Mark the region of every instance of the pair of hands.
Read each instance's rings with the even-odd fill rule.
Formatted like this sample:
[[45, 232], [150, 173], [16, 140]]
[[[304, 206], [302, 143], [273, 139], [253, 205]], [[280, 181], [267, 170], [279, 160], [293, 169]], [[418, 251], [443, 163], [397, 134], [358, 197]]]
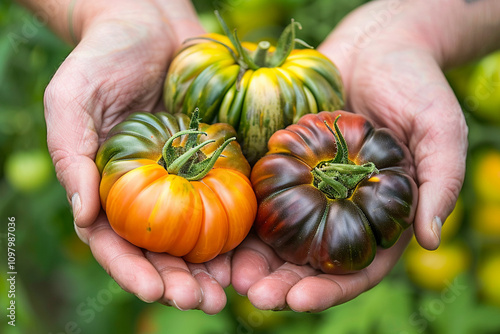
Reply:
[[[267, 246], [252, 234], [233, 251], [223, 254], [204, 264], [192, 264], [174, 256], [144, 251], [132, 245], [114, 233], [100, 207], [98, 190], [100, 177], [93, 159], [108, 130], [135, 110], [161, 110], [161, 93], [166, 70], [174, 52], [184, 39], [203, 33], [192, 7], [185, 3], [179, 7], [160, 0], [139, 1], [123, 0], [109, 11], [96, 9], [93, 16], [82, 23], [75, 34], [82, 37], [80, 42], [58, 70], [45, 93], [45, 106], [49, 148], [59, 180], [66, 190], [73, 209], [76, 231], [81, 239], [89, 245], [95, 258], [122, 288], [149, 302], [156, 301], [182, 309], [200, 309], [209, 314], [214, 314], [222, 310], [226, 302], [224, 288], [232, 284], [238, 293], [246, 295], [255, 306], [262, 309], [281, 309], [287, 307], [297, 311], [319, 311], [349, 300], [380, 282], [396, 263], [411, 237], [412, 231], [408, 229], [394, 247], [379, 251], [372, 264], [358, 273], [347, 275], [323, 275], [308, 266], [297, 266], [283, 261]], [[467, 143], [467, 129], [460, 107], [447, 83], [433, 52], [418, 33], [394, 22], [372, 33], [368, 25], [375, 22], [372, 13], [383, 8], [386, 2], [375, 2], [360, 8], [348, 16], [320, 47], [321, 51], [333, 60], [340, 69], [346, 88], [349, 109], [365, 115], [379, 125], [391, 128], [408, 146], [413, 155], [419, 186], [419, 202], [413, 228], [418, 240], [424, 248], [433, 249], [438, 246], [441, 224], [453, 208], [463, 181]]]

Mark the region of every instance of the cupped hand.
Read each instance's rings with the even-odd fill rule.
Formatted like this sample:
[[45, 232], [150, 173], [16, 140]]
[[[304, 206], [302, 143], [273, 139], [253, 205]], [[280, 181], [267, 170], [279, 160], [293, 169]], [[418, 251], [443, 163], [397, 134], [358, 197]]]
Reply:
[[[439, 58], [419, 29], [421, 18], [415, 17], [406, 3], [400, 3], [401, 8], [390, 10], [394, 3], [389, 1], [377, 1], [364, 6], [353, 12], [338, 26], [321, 46], [320, 50], [334, 61], [339, 68], [346, 88], [348, 110], [365, 115], [376, 125], [390, 128], [409, 148], [412, 154], [415, 168], [412, 172], [419, 186], [419, 199], [413, 229], [420, 244], [427, 249], [435, 249], [439, 246], [441, 225], [455, 205], [464, 178], [467, 143], [467, 129], [461, 109], [441, 70]], [[255, 306], [262, 309], [282, 309], [288, 307], [296, 311], [320, 311], [349, 300], [374, 286], [386, 276], [397, 262], [413, 233], [409, 228], [394, 246], [386, 250], [379, 249], [373, 262], [366, 268], [354, 274], [342, 275], [328, 275], [317, 272], [309, 266], [299, 266], [284, 262], [277, 257], [273, 250], [256, 237], [249, 238], [235, 250], [232, 265], [232, 284], [240, 294], [246, 294]]]
[[418, 12], [412, 11], [412, 4], [400, 3], [396, 10], [390, 2], [375, 2], [362, 7], [347, 18], [329, 37], [320, 49], [333, 60], [340, 68], [346, 88], [349, 110], [363, 114], [379, 126], [389, 127], [407, 145], [413, 156], [415, 169], [414, 174], [419, 187], [419, 200], [414, 225], [415, 236], [423, 247], [432, 250], [439, 246], [442, 223], [453, 210], [464, 180], [468, 130], [462, 110], [442, 71], [445, 56], [440, 54], [428, 33], [432, 28], [432, 22], [423, 21]]
[[100, 207], [99, 192], [100, 175], [94, 162], [95, 154], [110, 128], [134, 111], [141, 110], [153, 111], [159, 102], [166, 70], [174, 52], [185, 38], [203, 33], [190, 2], [184, 0], [166, 1], [155, 1], [109, 0], [77, 2], [73, 14], [74, 31], [79, 43], [62, 64], [46, 89], [45, 98], [45, 112], [47, 127], [48, 147], [53, 160], [58, 178], [66, 190], [73, 210], [76, 231], [83, 241], [88, 243], [96, 259], [124, 290], [131, 292], [146, 301], [157, 301], [183, 309], [199, 308], [208, 313], [216, 313], [224, 307], [226, 300], [223, 288], [229, 284], [229, 274], [230, 254], [222, 255], [205, 264], [189, 264], [181, 259], [164, 254], [145, 252], [122, 239], [113, 231]]

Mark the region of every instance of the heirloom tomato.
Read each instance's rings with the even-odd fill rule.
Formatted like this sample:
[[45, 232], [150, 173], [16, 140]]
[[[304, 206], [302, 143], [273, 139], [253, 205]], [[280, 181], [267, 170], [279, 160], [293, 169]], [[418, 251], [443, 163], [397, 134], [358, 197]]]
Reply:
[[136, 246], [156, 252], [164, 252], [177, 256], [183, 256], [185, 260], [198, 263], [207, 261], [219, 254], [231, 250], [243, 240], [251, 228], [257, 209], [256, 199], [249, 180], [250, 167], [234, 137], [236, 133], [229, 124], [198, 124], [197, 110], [191, 120], [184, 114], [171, 115], [163, 112], [155, 114], [140, 112], [133, 114], [113, 128], [97, 153], [96, 163], [102, 176], [100, 187], [101, 202], [110, 223], [116, 233]]
[[293, 21], [283, 32], [275, 48], [268, 42], [252, 43], [240, 42], [236, 35], [231, 33], [221, 18], [220, 21], [227, 36], [212, 33], [188, 40], [171, 63], [167, 75], [164, 88], [164, 98], [167, 111], [174, 113], [179, 112], [190, 114], [195, 107], [200, 107], [202, 122], [211, 123], [215, 121], [231, 124], [237, 131], [238, 139], [244, 154], [252, 165], [266, 152], [267, 141], [275, 131], [296, 122], [303, 114], [316, 113], [321, 110], [333, 110], [342, 108], [344, 101], [344, 91], [338, 69], [327, 57], [312, 49], [295, 49], [295, 28], [300, 25]]
[[375, 256], [377, 245], [386, 248], [392, 246], [398, 239], [403, 230], [410, 226], [413, 220], [417, 203], [417, 186], [411, 175], [413, 170], [408, 149], [387, 129], [376, 129], [363, 116], [341, 111], [305, 115], [295, 124], [276, 132], [269, 140], [269, 152], [255, 164], [250, 177], [259, 203], [255, 226], [256, 231], [262, 240], [273, 247], [282, 259], [301, 265], [307, 264], [326, 273], [347, 273], [361, 269], [369, 265]]

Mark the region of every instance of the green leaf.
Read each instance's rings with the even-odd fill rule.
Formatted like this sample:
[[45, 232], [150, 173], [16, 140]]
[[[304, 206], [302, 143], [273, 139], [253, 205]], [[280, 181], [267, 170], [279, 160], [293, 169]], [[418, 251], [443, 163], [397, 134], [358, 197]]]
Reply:
[[223, 29], [224, 33], [229, 39], [231, 43], [238, 51], [237, 43], [238, 44], [234, 36], [230, 30], [222, 17], [219, 12], [216, 9], [215, 14], [220, 24], [222, 29]]
[[295, 29], [296, 25], [301, 30], [301, 25], [297, 22], [292, 19], [291, 23], [285, 28], [277, 42], [276, 49], [272, 56], [270, 57], [269, 62], [269, 67], [278, 67], [282, 65], [286, 60], [289, 55], [295, 46]]
[[232, 33], [218, 11], [216, 9], [215, 14], [225, 34], [229, 39], [231, 43], [235, 48], [238, 52], [239, 56], [241, 59], [240, 65], [246, 64], [250, 68], [255, 70], [259, 68], [253, 61], [248, 53], [242, 46], [239, 40], [235, 29]]

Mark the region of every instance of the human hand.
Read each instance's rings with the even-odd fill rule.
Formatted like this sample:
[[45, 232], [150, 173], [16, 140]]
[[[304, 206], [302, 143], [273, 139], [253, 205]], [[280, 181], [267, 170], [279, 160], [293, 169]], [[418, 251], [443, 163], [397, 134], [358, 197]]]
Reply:
[[185, 38], [199, 35], [202, 31], [193, 9], [188, 1], [149, 1], [109, 0], [77, 2], [74, 8], [73, 19], [75, 35], [80, 42], [59, 68], [46, 90], [45, 97], [45, 113], [47, 125], [48, 147], [53, 160], [58, 178], [66, 190], [73, 210], [76, 230], [81, 239], [89, 245], [95, 258], [123, 289], [135, 294], [145, 301], [157, 301], [183, 309], [199, 308], [207, 313], [216, 313], [224, 307], [226, 299], [223, 289], [229, 284], [229, 254], [222, 255], [205, 264], [188, 264], [184, 260], [168, 255], [142, 251], [118, 236], [111, 228], [104, 214], [100, 209], [99, 190], [100, 175], [94, 162], [95, 154], [109, 129], [135, 110], [154, 110], [159, 101], [168, 64], [175, 50]]
[[[439, 246], [441, 223], [453, 209], [463, 182], [467, 147], [467, 129], [461, 109], [441, 70], [438, 58], [415, 25], [408, 25], [409, 16], [414, 15], [409, 7], [401, 8], [392, 15], [387, 9], [391, 2], [377, 1], [361, 7], [346, 18], [320, 47], [321, 51], [336, 63], [341, 72], [347, 94], [347, 109], [364, 115], [377, 125], [390, 128], [409, 148], [413, 156], [415, 167], [414, 173], [419, 185], [419, 200], [414, 225], [414, 229], [417, 239], [424, 248], [433, 249]], [[309, 266], [298, 266], [280, 260], [273, 250], [256, 237], [250, 238], [237, 248], [233, 257], [232, 284], [240, 294], [245, 294], [256, 307], [263, 309], [280, 309], [288, 307], [296, 311], [320, 311], [349, 300], [374, 286], [386, 276], [396, 263], [411, 237], [412, 231], [408, 228], [394, 246], [388, 249], [379, 249], [373, 262], [366, 268], [354, 274], [342, 275], [329, 275], [318, 272]], [[379, 24], [375, 15], [384, 13], [386, 22]]]
[[[338, 64], [341, 71], [348, 98], [348, 110], [365, 115], [379, 126], [389, 127], [412, 152], [415, 168], [415, 174], [419, 187], [419, 201], [413, 227], [416, 238], [422, 247], [432, 250], [439, 246], [442, 223], [453, 210], [464, 180], [468, 129], [460, 106], [443, 73], [443, 57], [433, 45], [427, 30], [422, 31], [418, 25], [419, 20], [411, 5], [402, 4], [391, 14], [388, 9], [391, 3], [382, 1], [364, 6], [350, 15], [329, 37], [322, 46], [321, 50]], [[377, 14], [386, 16], [387, 21], [381, 25], [378, 21]], [[378, 27], [379, 31], [369, 32], [374, 25]]]

